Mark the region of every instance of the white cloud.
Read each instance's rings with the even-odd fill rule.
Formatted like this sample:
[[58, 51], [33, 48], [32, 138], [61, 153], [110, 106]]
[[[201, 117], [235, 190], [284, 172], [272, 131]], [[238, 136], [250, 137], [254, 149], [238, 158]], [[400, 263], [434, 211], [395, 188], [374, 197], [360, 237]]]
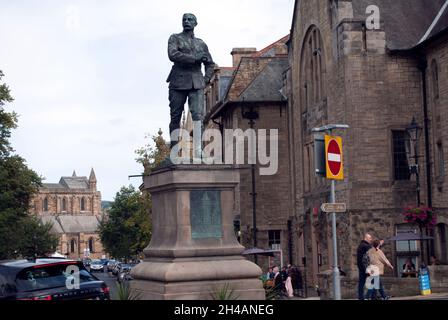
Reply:
[[140, 173], [141, 169], [135, 162], [134, 150], [145, 144], [144, 137], [146, 133], [155, 134], [161, 127], [168, 138], [169, 113], [166, 78], [171, 66], [166, 56], [166, 46], [169, 35], [181, 31], [182, 13], [191, 12], [197, 15], [199, 24], [195, 34], [207, 42], [215, 61], [222, 66], [231, 65], [230, 50], [235, 47], [264, 47], [288, 33], [290, 29], [294, 0], [230, 0], [226, 1], [176, 0], [161, 2], [142, 0], [34, 0], [12, 1], [0, 0], [0, 66], [16, 100], [8, 106], [20, 114], [19, 127], [12, 137], [17, 152], [26, 158], [31, 167], [51, 181], [58, 181], [61, 175], [70, 175], [74, 168], [78, 174], [88, 175], [92, 166], [96, 169], [99, 187], [105, 199], [111, 199], [121, 186], [132, 182], [138, 187], [139, 180], [128, 181], [128, 175]]

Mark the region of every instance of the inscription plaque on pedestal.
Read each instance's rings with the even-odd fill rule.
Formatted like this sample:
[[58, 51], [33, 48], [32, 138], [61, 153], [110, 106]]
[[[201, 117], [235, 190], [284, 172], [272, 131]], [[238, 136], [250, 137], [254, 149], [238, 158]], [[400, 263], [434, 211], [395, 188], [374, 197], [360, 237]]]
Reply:
[[192, 235], [192, 239], [222, 238], [222, 225], [221, 202], [221, 192], [213, 190], [198, 190], [190, 192], [190, 215]]

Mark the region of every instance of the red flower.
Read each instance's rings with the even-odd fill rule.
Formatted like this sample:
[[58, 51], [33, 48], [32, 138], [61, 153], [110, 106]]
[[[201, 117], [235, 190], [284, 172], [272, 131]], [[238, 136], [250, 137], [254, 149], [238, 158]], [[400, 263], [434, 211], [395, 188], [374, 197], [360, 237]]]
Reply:
[[409, 208], [409, 207], [404, 210], [403, 214], [405, 217], [405, 221], [409, 223], [416, 223], [420, 225], [422, 227], [430, 227], [436, 225], [437, 221], [436, 217], [432, 209], [427, 207], [423, 207]]

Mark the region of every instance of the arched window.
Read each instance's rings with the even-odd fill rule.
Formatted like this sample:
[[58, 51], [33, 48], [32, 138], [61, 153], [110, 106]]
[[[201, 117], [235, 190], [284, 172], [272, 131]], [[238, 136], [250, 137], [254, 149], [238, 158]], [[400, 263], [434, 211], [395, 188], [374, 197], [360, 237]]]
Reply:
[[75, 253], [76, 251], [76, 240], [74, 239], [72, 239], [70, 243], [70, 251], [71, 253]]
[[325, 85], [325, 74], [326, 72], [322, 38], [319, 30], [316, 26], [312, 26], [308, 31], [303, 43], [302, 47], [300, 72], [301, 78], [301, 91], [302, 111], [304, 112], [310, 108], [319, 104], [326, 98]]
[[48, 212], [48, 199], [49, 198], [45, 197], [43, 203], [43, 210], [44, 212]]
[[86, 205], [85, 202], [86, 202], [84, 197], [81, 198], [81, 203], [80, 205], [81, 211], [85, 211], [86, 209], [85, 210]]
[[92, 253], [96, 252], [94, 250], [94, 239], [92, 236], [90, 239], [89, 237], [88, 245], [89, 251]]
[[67, 202], [65, 198], [63, 198], [62, 201], [62, 211], [67, 211]]

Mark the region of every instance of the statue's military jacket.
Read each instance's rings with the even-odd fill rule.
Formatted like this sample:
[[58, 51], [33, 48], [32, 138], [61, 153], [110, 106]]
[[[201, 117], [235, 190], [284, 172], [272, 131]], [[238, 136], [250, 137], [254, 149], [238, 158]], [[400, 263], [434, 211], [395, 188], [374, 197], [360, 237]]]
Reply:
[[[206, 81], [210, 81], [214, 71], [214, 63], [207, 46], [204, 41], [193, 36], [192, 37], [183, 32], [178, 34], [174, 34], [169, 38], [168, 47], [168, 52], [169, 58], [174, 64], [167, 80], [170, 89], [184, 90], [199, 89], [205, 89]], [[205, 64], [205, 79], [202, 71], [202, 63], [196, 61], [201, 57], [206, 56], [208, 60]]]

